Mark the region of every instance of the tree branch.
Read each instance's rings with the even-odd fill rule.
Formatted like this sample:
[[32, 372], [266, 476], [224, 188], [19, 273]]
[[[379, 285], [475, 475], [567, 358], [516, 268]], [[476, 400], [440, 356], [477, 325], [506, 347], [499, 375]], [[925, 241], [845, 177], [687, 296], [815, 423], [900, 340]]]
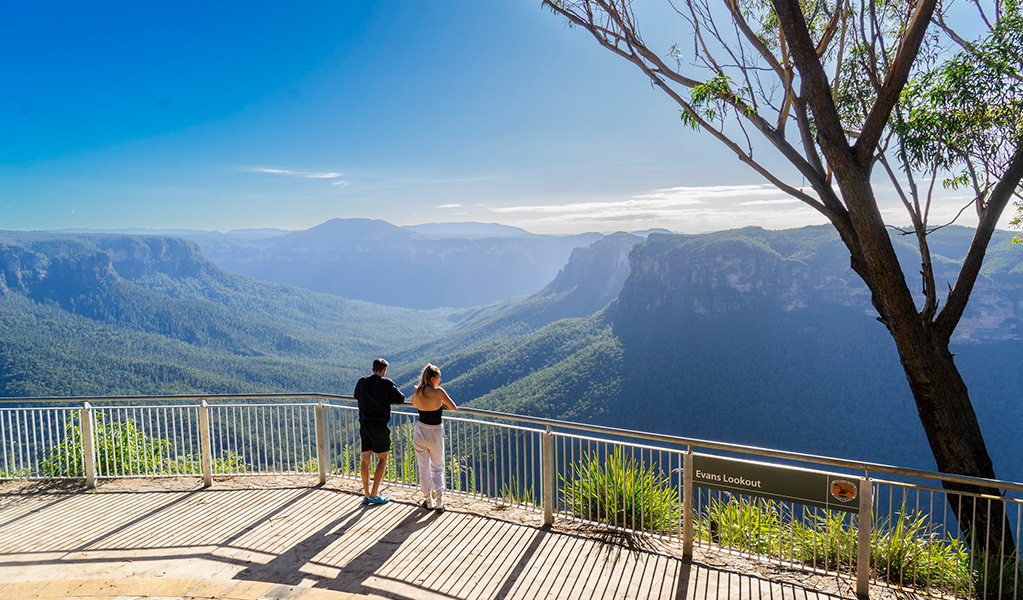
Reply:
[[1017, 148], [1007, 168], [984, 206], [976, 232], [956, 282], [949, 295], [945, 306], [938, 315], [935, 321], [936, 332], [946, 341], [950, 338], [961, 318], [980, 271], [989, 242], [1003, 211], [1019, 186], [1023, 175], [1023, 137], [1017, 143]]
[[937, 0], [920, 0], [915, 13], [912, 18], [872, 109], [867, 116], [855, 146], [856, 156], [860, 164], [868, 164], [902, 91], [906, 84], [929, 25]]
[[801, 80], [801, 97], [805, 98], [813, 112], [818, 129], [818, 141], [829, 163], [831, 153], [846, 153], [848, 149], [841, 121], [830, 91], [830, 85], [816, 51], [816, 46], [810, 37], [798, 0], [772, 0], [777, 15], [795, 64], [799, 71]]

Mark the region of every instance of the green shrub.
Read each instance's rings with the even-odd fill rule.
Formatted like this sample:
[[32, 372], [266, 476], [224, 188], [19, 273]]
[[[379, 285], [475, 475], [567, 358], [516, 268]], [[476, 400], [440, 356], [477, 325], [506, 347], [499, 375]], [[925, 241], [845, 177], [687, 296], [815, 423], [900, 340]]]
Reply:
[[293, 470], [297, 472], [312, 473], [317, 473], [319, 468], [319, 464], [317, 458], [313, 458], [306, 461], [296, 464]]
[[343, 475], [351, 476], [359, 473], [361, 460], [361, 453], [354, 445], [344, 445], [334, 459], [334, 472]]
[[777, 502], [755, 498], [751, 499], [744, 498], [738, 501], [723, 501], [718, 497], [713, 497], [706, 513], [706, 518], [697, 522], [696, 527], [697, 534], [702, 538], [726, 546], [738, 547], [757, 554], [776, 554], [785, 533], [782, 526], [781, 507]]
[[[760, 499], [734, 498], [726, 501], [715, 497], [696, 522], [696, 530], [701, 539], [755, 553], [773, 556], [837, 570], [844, 566], [856, 568], [858, 532], [851, 524], [847, 512], [812, 509], [808, 518], [797, 520], [778, 502]], [[987, 596], [992, 597], [992, 589], [1008, 589], [1011, 597], [1013, 584], [1021, 581], [1019, 574], [1013, 575], [1016, 565], [1014, 555], [989, 566], [982, 552], [972, 554], [965, 543], [950, 536], [944, 538], [928, 525], [928, 518], [924, 512], [902, 511], [895, 516], [876, 524], [871, 535], [871, 565], [878, 580], [917, 589], [983, 597], [983, 573], [989, 569]]]
[[[1016, 599], [1023, 598], [1023, 562], [1019, 561], [1018, 550], [1006, 555], [991, 555], [982, 551], [975, 552], [972, 559], [972, 586], [974, 598], [1009, 598]], [[986, 572], [986, 584], [984, 575]]]
[[[119, 476], [133, 473], [146, 474], [156, 474], [165, 473], [165, 457], [171, 444], [166, 440], [151, 437], [138, 430], [132, 420], [106, 422], [98, 416], [94, 426], [94, 444], [97, 476]], [[81, 431], [76, 419], [68, 422], [64, 439], [50, 449], [50, 457], [40, 464], [44, 474], [56, 477], [84, 477], [83, 446]]]
[[477, 493], [475, 471], [469, 463], [471, 457], [462, 457], [462, 459], [448, 455], [445, 461], [445, 485], [449, 490], [473, 493]]
[[924, 589], [929, 585], [940, 589], [968, 594], [972, 585], [969, 548], [964, 542], [950, 536], [944, 539], [927, 525], [928, 517], [922, 512], [899, 512], [893, 523], [889, 518], [876, 525], [871, 537], [871, 560], [878, 577], [898, 584]]
[[[97, 415], [94, 428], [94, 438], [96, 473], [97, 477], [109, 477], [133, 474], [146, 475], [162, 475], [193, 474], [202, 472], [201, 455], [169, 457], [173, 444], [167, 440], [152, 437], [139, 430], [132, 420], [106, 422]], [[49, 457], [41, 462], [42, 473], [54, 477], [84, 477], [83, 446], [81, 431], [76, 418], [68, 423], [64, 439], [50, 449]], [[244, 457], [226, 449], [222, 456], [212, 461], [212, 472], [219, 475], [249, 471]]]
[[401, 483], [412, 485], [417, 484], [417, 468], [413, 446], [414, 422], [409, 422], [394, 427], [392, 434], [392, 446], [389, 457], [386, 473], [387, 478], [393, 479]]
[[503, 484], [499, 493], [498, 502], [510, 506], [516, 504], [526, 506], [539, 506], [532, 485], [527, 486], [517, 481], [515, 477], [511, 477], [509, 481]]
[[621, 448], [617, 448], [603, 461], [597, 456], [585, 455], [583, 461], [573, 465], [574, 479], [570, 481], [562, 477], [561, 491], [571, 512], [579, 517], [628, 529], [658, 532], [678, 530], [682, 514], [680, 501], [668, 478], [631, 457], [626, 457]]

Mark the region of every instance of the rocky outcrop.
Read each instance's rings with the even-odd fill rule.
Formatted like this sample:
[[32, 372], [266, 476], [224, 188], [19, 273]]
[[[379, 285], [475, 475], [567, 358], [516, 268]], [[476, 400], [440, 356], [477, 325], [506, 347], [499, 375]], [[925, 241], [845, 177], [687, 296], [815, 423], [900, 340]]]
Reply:
[[108, 255], [117, 274], [127, 279], [135, 279], [158, 273], [174, 277], [195, 277], [207, 272], [210, 265], [194, 242], [177, 238], [155, 237], [111, 236], [91, 238], [96, 247]]
[[45, 236], [25, 233], [21, 238], [14, 236], [0, 244], [0, 294], [18, 293], [32, 296], [38, 299], [71, 297], [86, 293], [105, 281], [120, 277], [131, 280], [159, 273], [175, 278], [194, 277], [206, 272], [211, 266], [193, 242], [172, 238], [124, 236]]
[[577, 248], [573, 250], [566, 265], [549, 285], [539, 292], [539, 296], [562, 294], [568, 294], [566, 301], [571, 301], [575, 306], [572, 316], [587, 316], [601, 309], [618, 296], [630, 272], [629, 254], [635, 244], [643, 240], [639, 237], [627, 233], [619, 232], [605, 237], [584, 248]]
[[23, 293], [33, 284], [45, 276], [48, 261], [42, 256], [22, 247], [3, 244], [0, 248], [0, 286], [0, 295], [15, 292]]
[[[700, 235], [651, 234], [646, 242], [636, 246], [630, 256], [631, 272], [613, 309], [617, 318], [632, 320], [643, 314], [722, 316], [751, 311], [793, 313], [807, 308], [831, 305], [856, 308], [868, 315], [876, 314], [871, 306], [869, 290], [848, 265], [848, 256], [835, 234], [821, 228], [773, 232], [755, 228]], [[1023, 307], [1023, 276], [1011, 267], [988, 272], [978, 281], [967, 312], [956, 332], [956, 341], [974, 341], [1019, 338], [1019, 314]], [[936, 268], [938, 281], [953, 280], [959, 268], [955, 257], [937, 257]], [[899, 254], [904, 265], [914, 265], [919, 258], [903, 244]]]
[[74, 248], [75, 252], [67, 252], [67, 246], [60, 246], [48, 248], [28, 247], [6, 244], [0, 246], [0, 292], [28, 294], [37, 293], [47, 293], [52, 290], [67, 290], [91, 287], [104, 278], [115, 275], [108, 255], [98, 251], [83, 251], [79, 248]]

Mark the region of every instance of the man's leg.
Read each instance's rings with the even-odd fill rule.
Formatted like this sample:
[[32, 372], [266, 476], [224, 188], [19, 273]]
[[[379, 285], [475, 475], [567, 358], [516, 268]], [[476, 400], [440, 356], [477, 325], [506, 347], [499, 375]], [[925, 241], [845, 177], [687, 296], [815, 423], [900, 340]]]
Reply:
[[[379, 488], [381, 483], [387, 466], [388, 458], [388, 452], [377, 453], [377, 463], [373, 479], [373, 487], [371, 496], [376, 497], [379, 495]], [[367, 464], [367, 470], [368, 468], [368, 462]]]
[[374, 493], [370, 495], [369, 477], [371, 456], [373, 452], [365, 451], [362, 455], [360, 468], [360, 472], [364, 490], [364, 497], [368, 497], [372, 495], [376, 495], [376, 487], [374, 487]]

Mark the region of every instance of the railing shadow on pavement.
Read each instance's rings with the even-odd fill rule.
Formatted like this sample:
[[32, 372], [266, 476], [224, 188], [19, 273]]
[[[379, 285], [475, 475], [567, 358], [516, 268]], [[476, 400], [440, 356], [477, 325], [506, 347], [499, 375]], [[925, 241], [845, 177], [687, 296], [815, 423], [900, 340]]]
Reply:
[[[632, 549], [581, 533], [542, 526], [537, 515], [522, 512], [518, 519], [537, 521], [531, 524], [475, 513], [456, 507], [441, 514], [427, 511], [411, 502], [395, 501], [382, 507], [364, 507], [357, 492], [320, 486], [237, 489], [106, 491], [105, 485], [90, 493], [48, 492], [44, 485], [29, 492], [5, 493], [0, 486], [0, 523], [6, 523], [0, 530], [0, 579], [41, 575], [60, 579], [61, 573], [116, 576], [195, 576], [205, 572], [228, 578], [324, 588], [331, 590], [413, 599], [538, 598], [742, 598], [755, 597], [788, 598], [833, 597], [810, 590], [659, 553], [649, 549]], [[7, 518], [17, 513], [25, 518]]]
[[[1023, 597], [1023, 572], [1016, 546], [1023, 517], [1023, 484], [615, 428], [470, 409], [445, 419], [447, 489], [453, 496], [522, 508], [543, 515], [544, 524], [584, 523], [677, 544], [684, 559], [697, 551], [731, 553], [855, 583], [857, 595], [867, 596], [872, 585], [935, 597]], [[47, 480], [84, 481], [89, 489], [107, 479], [202, 477], [202, 488], [226, 477], [306, 476], [314, 472], [321, 486], [358, 479], [359, 444], [357, 410], [351, 398], [321, 394], [75, 398], [0, 398], [0, 480]], [[408, 488], [418, 480], [411, 443], [415, 415], [397, 410], [392, 417], [392, 455], [385, 482]], [[511, 593], [532, 571], [523, 563], [517, 576], [502, 572], [494, 594]], [[164, 537], [195, 545], [210, 537], [201, 527], [195, 533], [163, 532]], [[258, 551], [228, 544], [218, 548], [219, 554], [245, 557]], [[7, 512], [13, 527], [33, 516]], [[237, 535], [266, 527], [256, 520]], [[64, 504], [95, 503], [95, 499], [68, 499]], [[588, 563], [591, 571], [605, 570], [606, 564]], [[291, 517], [280, 511], [265, 521]], [[98, 542], [81, 537], [85, 548]], [[119, 532], [106, 534], [116, 544]], [[0, 524], [5, 519], [0, 495]]]

